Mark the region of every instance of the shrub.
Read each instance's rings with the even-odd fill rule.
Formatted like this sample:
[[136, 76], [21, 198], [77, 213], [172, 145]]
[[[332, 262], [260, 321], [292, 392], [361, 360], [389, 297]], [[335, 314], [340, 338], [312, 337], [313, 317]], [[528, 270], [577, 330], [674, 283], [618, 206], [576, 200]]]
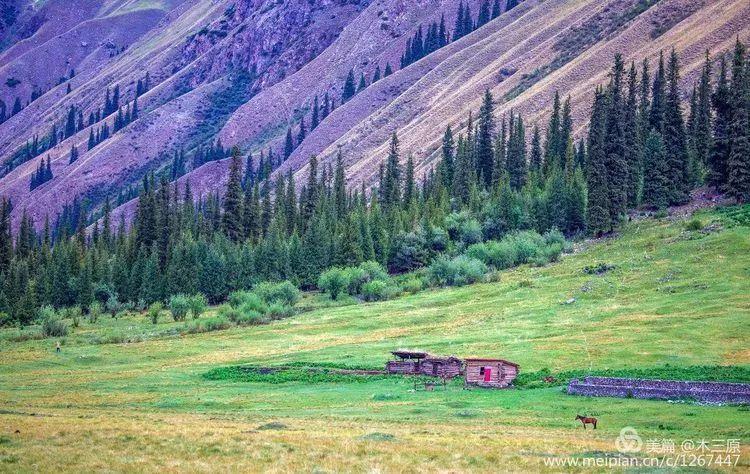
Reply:
[[266, 315], [272, 319], [280, 319], [288, 317], [293, 315], [294, 311], [291, 306], [284, 305], [278, 302], [270, 304], [267, 311]]
[[198, 319], [205, 311], [207, 307], [207, 300], [205, 296], [201, 293], [197, 293], [189, 298], [189, 303], [190, 311], [194, 319]]
[[407, 279], [400, 283], [401, 290], [406, 293], [412, 294], [416, 293], [420, 291], [424, 288], [424, 283], [421, 278], [416, 277], [412, 277]]
[[559, 243], [556, 243], [543, 247], [539, 249], [536, 255], [531, 258], [530, 263], [536, 266], [543, 266], [551, 262], [554, 262], [558, 260], [563, 250], [563, 245]]
[[428, 276], [432, 284], [440, 286], [461, 286], [479, 281], [488, 270], [486, 265], [480, 260], [462, 255], [451, 260], [443, 256], [437, 259], [428, 269]]
[[318, 280], [318, 287], [323, 291], [328, 293], [334, 301], [337, 299], [340, 293], [346, 289], [348, 285], [348, 281], [346, 271], [339, 268], [334, 267], [322, 273]]
[[462, 223], [460, 227], [460, 240], [466, 245], [470, 245], [476, 243], [481, 242], [483, 237], [482, 234], [482, 229], [480, 224], [477, 220], [472, 218]]
[[8, 313], [4, 312], [0, 312], [0, 327], [4, 327], [9, 326], [12, 324], [12, 319]]
[[153, 324], [157, 324], [159, 316], [164, 307], [161, 302], [153, 302], [148, 308], [147, 312], [148, 316]]
[[54, 316], [45, 318], [42, 322], [42, 326], [41, 330], [43, 337], [64, 337], [68, 335], [68, 327], [66, 323]]
[[394, 297], [398, 292], [398, 288], [383, 280], [376, 280], [365, 283], [362, 287], [361, 294], [366, 301], [379, 301], [388, 299]]
[[394, 273], [408, 272], [424, 266], [429, 259], [430, 253], [423, 233], [410, 232], [408, 233], [400, 233], [393, 239], [391, 251], [391, 256], [388, 263], [389, 269]]
[[40, 321], [44, 321], [52, 319], [57, 319], [57, 314], [52, 306], [47, 305], [42, 307], [38, 311], [38, 317]]
[[518, 252], [515, 245], [508, 239], [488, 242], [473, 245], [466, 250], [466, 255], [479, 260], [486, 264], [498, 269], [505, 269], [510, 268], [516, 265], [518, 260]]
[[562, 247], [564, 247], [566, 243], [566, 240], [564, 236], [556, 227], [546, 232], [543, 236], [544, 241], [547, 245], [558, 244]]
[[247, 313], [243, 313], [239, 314], [237, 318], [234, 322], [240, 326], [255, 325], [266, 324], [270, 322], [270, 318], [256, 311], [251, 311]]
[[287, 280], [279, 283], [264, 282], [259, 284], [254, 287], [253, 292], [257, 294], [266, 304], [279, 303], [289, 306], [293, 306], [300, 300], [300, 291], [294, 284]]
[[89, 306], [88, 313], [88, 318], [90, 323], [96, 323], [98, 319], [102, 312], [102, 307], [100, 303], [95, 301]]
[[217, 311], [217, 315], [220, 317], [233, 322], [237, 322], [242, 317], [243, 313], [241, 310], [235, 307], [230, 304], [225, 304], [218, 307]]
[[703, 229], [704, 227], [703, 223], [700, 219], [696, 218], [693, 218], [685, 224], [685, 229], [688, 231], [699, 231]]
[[113, 318], [121, 310], [121, 306], [115, 294], [110, 294], [105, 304], [106, 311], [110, 313]]
[[69, 308], [68, 309], [67, 314], [72, 320], [72, 326], [76, 328], [79, 327], [80, 323], [81, 314], [82, 314], [80, 306], [74, 306]]
[[517, 254], [517, 259], [516, 264], [528, 263], [533, 256], [537, 254], [537, 253], [544, 244], [544, 239], [538, 233], [531, 231], [523, 231], [512, 235], [511, 237], [511, 241], [515, 246]]
[[202, 323], [205, 328], [209, 331], [213, 331], [227, 329], [231, 326], [228, 321], [220, 317], [215, 317], [211, 318], [206, 318]]
[[369, 279], [365, 271], [358, 267], [348, 267], [343, 269], [347, 283], [346, 292], [351, 295], [356, 295], [360, 293], [362, 285], [369, 281]]
[[347, 291], [350, 295], [357, 295], [362, 293], [362, 288], [364, 284], [377, 280], [389, 282], [390, 278], [387, 272], [378, 262], [372, 261], [362, 262], [358, 267], [352, 267], [345, 269], [348, 282]]
[[241, 312], [256, 311], [262, 313], [266, 313], [268, 305], [264, 302], [260, 296], [253, 292], [241, 291], [237, 291], [230, 294], [229, 302], [232, 307], [237, 309]]
[[175, 321], [182, 321], [186, 319], [187, 315], [190, 310], [190, 302], [189, 297], [183, 294], [180, 294], [171, 296], [168, 305], [171, 312], [172, 316]]

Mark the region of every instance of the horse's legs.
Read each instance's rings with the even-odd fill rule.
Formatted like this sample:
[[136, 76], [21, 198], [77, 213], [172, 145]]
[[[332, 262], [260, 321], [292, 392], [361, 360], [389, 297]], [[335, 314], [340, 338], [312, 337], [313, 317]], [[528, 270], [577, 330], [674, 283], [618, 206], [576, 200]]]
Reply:
[[594, 422], [593, 425], [594, 429], [597, 429], [597, 422]]

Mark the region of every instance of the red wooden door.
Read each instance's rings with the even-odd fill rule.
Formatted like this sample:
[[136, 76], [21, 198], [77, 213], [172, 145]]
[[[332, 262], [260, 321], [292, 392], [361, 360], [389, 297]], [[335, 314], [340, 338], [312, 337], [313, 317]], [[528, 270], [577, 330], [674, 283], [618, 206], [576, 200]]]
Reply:
[[484, 372], [484, 382], [490, 382], [491, 380], [491, 376], [492, 368], [490, 367], [485, 367]]

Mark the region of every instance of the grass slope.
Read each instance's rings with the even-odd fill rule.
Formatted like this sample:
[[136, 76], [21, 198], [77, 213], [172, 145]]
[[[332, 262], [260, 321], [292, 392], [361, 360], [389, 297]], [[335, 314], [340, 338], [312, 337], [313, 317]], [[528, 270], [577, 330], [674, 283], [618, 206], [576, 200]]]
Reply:
[[[620, 238], [591, 243], [556, 264], [542, 268], [523, 267], [503, 274], [500, 282], [427, 292], [387, 302], [317, 309], [270, 325], [182, 337], [157, 337], [136, 344], [94, 344], [91, 335], [122, 331], [133, 333], [164, 330], [177, 323], [164, 323], [157, 330], [145, 319], [101, 320], [93, 327], [85, 323], [55, 355], [53, 340], [10, 342], [7, 331], [0, 336], [0, 471], [97, 470], [236, 470], [417, 471], [540, 470], [548, 457], [562, 455], [580, 457], [616, 452], [614, 440], [625, 425], [635, 427], [644, 439], [707, 439], [740, 438], [744, 447], [737, 470], [749, 468], [750, 413], [746, 407], [714, 407], [643, 400], [571, 397], [558, 387], [527, 380], [519, 390], [462, 390], [459, 381], [435, 392], [415, 391], [410, 378], [376, 378], [352, 381], [346, 376], [307, 378], [296, 368], [285, 381], [258, 377], [234, 381], [208, 376], [222, 367], [238, 365], [380, 368], [388, 358], [388, 350], [403, 346], [465, 356], [500, 356], [520, 363], [522, 374], [630, 370], [690, 376], [696, 365], [725, 366], [724, 373], [744, 379], [750, 366], [750, 295], [747, 282], [750, 275], [750, 208], [701, 214], [704, 230], [688, 231], [684, 221], [666, 219], [629, 224]], [[584, 431], [573, 420], [577, 412], [599, 417], [600, 429]], [[616, 268], [599, 276], [585, 273], [582, 268], [601, 263], [613, 264]]]

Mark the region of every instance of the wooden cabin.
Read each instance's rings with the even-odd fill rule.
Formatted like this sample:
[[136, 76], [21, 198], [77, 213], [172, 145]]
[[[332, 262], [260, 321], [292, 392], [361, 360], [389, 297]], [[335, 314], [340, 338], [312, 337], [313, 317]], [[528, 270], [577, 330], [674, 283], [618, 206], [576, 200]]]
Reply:
[[462, 360], [452, 356], [436, 356], [423, 351], [403, 350], [392, 351], [395, 359], [387, 362], [385, 368], [388, 373], [396, 374], [417, 375], [424, 375], [445, 378], [452, 378], [462, 374]]
[[505, 388], [511, 385], [518, 373], [519, 366], [515, 363], [500, 359], [477, 358], [465, 359], [465, 384], [482, 387], [499, 388]]

